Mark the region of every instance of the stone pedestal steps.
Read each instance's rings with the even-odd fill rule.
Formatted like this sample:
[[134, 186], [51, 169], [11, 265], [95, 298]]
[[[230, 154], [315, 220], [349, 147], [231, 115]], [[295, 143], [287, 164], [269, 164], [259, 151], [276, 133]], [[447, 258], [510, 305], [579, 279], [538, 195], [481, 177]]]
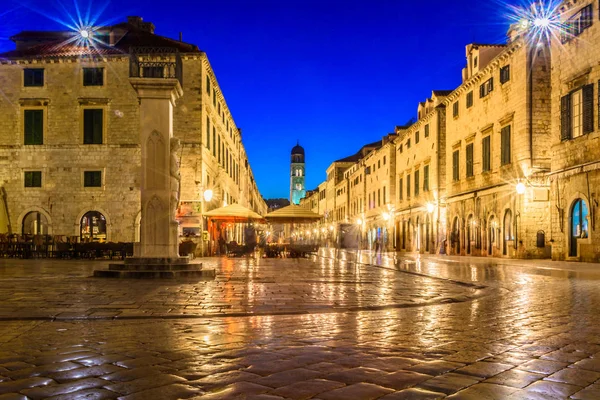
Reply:
[[95, 270], [93, 277], [114, 278], [156, 279], [172, 279], [176, 278], [209, 280], [214, 279], [216, 274], [214, 269], [202, 269], [202, 263], [190, 263], [188, 257], [181, 257], [179, 258], [127, 258], [124, 263], [114, 264], [109, 264], [108, 270]]

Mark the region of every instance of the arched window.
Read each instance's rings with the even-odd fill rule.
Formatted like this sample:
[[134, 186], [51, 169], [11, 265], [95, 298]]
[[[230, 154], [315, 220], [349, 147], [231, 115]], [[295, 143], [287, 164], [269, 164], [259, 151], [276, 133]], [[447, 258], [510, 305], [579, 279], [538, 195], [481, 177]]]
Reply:
[[106, 220], [103, 214], [99, 212], [95, 211], [88, 211], [82, 218], [80, 224], [80, 238], [82, 242], [102, 241], [100, 242], [106, 241], [107, 236], [106, 225]]
[[39, 234], [48, 235], [48, 223], [47, 219], [45, 215], [37, 211], [33, 211], [25, 215], [22, 222], [22, 235], [35, 235]]

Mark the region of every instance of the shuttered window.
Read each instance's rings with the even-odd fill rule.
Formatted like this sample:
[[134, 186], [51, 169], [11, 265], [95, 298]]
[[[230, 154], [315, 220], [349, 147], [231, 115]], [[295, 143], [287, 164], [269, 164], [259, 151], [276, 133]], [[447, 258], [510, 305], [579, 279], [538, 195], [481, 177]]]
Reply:
[[42, 185], [42, 172], [40, 171], [26, 171], [24, 174], [24, 187], [41, 187]]
[[509, 81], [510, 79], [510, 65], [506, 65], [500, 69], [500, 83], [503, 84]]
[[103, 82], [104, 70], [103, 68], [83, 68], [83, 86], [103, 86]]
[[492, 91], [493, 91], [493, 78], [491, 78], [485, 82], [481, 85], [480, 86], [480, 98], [482, 98], [486, 96]]
[[429, 124], [426, 124], [424, 128], [424, 137], [427, 138], [429, 137]]
[[453, 167], [452, 165], [453, 171], [453, 181], [458, 181], [460, 177], [459, 172], [459, 150], [455, 150], [453, 153]]
[[474, 175], [473, 170], [473, 151], [474, 147], [473, 143], [471, 143], [466, 146], [466, 175], [467, 177], [471, 177]]
[[473, 91], [471, 91], [467, 93], [466, 98], [466, 108], [469, 108], [473, 106]]
[[561, 140], [567, 140], [571, 139], [571, 95], [569, 94], [562, 97], [561, 100]]
[[424, 168], [423, 186], [423, 190], [426, 192], [429, 191], [429, 165], [425, 165]]
[[23, 70], [24, 72], [24, 87], [37, 87], [44, 86], [44, 69], [32, 68], [30, 69], [28, 68]]
[[491, 136], [488, 135], [482, 139], [482, 172], [487, 172], [491, 170]]
[[453, 103], [453, 117], [458, 117], [459, 113], [459, 102], [457, 101]]
[[102, 144], [103, 140], [103, 109], [85, 109], [83, 114], [84, 122], [84, 144]]
[[593, 106], [594, 100], [594, 84], [585, 85], [582, 89], [583, 101], [583, 134], [588, 134], [594, 131], [594, 110]]
[[24, 145], [43, 145], [43, 110], [24, 110]]
[[419, 182], [420, 176], [420, 171], [418, 170], [416, 170], [414, 174], [414, 193], [416, 198], [419, 194], [420, 188]]
[[418, 130], [415, 134], [415, 144], [418, 144], [420, 140], [420, 133]]
[[206, 120], [206, 146], [209, 151], [210, 149], [210, 145], [211, 137], [210, 132], [211, 134], [210, 123], [210, 119], [207, 115]]
[[399, 191], [398, 189], [399, 196], [399, 200], [403, 200], [403, 194], [404, 196], [403, 189], [403, 178], [399, 178], [399, 184], [398, 182]]
[[501, 128], [501, 165], [506, 165], [511, 163], [511, 129], [510, 125]]
[[411, 178], [409, 173], [407, 176], [406, 182], [407, 184], [407, 192], [406, 190], [407, 195], [407, 199], [410, 199], [411, 195]]
[[102, 172], [100, 171], [84, 171], [84, 186], [87, 187], [101, 187], [102, 185]]

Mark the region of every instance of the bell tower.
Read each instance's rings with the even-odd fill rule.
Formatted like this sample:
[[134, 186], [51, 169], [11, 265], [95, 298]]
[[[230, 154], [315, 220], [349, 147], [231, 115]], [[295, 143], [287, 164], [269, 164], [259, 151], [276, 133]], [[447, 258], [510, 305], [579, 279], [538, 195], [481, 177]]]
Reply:
[[301, 198], [305, 197], [306, 192], [305, 183], [305, 156], [304, 149], [298, 144], [292, 148], [291, 155], [290, 180], [290, 203], [298, 205]]

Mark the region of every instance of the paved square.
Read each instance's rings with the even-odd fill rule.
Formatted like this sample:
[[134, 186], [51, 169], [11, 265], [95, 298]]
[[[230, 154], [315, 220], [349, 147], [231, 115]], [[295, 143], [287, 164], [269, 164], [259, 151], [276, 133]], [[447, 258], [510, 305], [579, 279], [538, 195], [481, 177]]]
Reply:
[[591, 266], [519, 261], [425, 257], [415, 260], [380, 255], [324, 252], [309, 259], [204, 259], [206, 267], [218, 269], [215, 281], [167, 281], [111, 280], [90, 278], [92, 270], [103, 266], [103, 262], [0, 259], [0, 398], [48, 398], [147, 399], [170, 398], [229, 399], [241, 398], [338, 399], [468, 398], [595, 398], [600, 391], [600, 313], [600, 271]]

